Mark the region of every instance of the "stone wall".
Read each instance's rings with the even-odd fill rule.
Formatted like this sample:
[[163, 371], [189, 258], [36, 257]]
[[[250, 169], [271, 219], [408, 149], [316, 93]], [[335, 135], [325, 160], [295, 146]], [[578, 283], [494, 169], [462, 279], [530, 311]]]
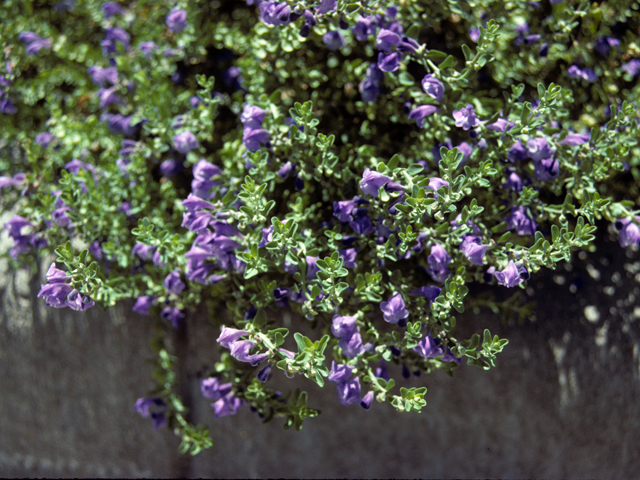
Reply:
[[131, 312], [129, 304], [104, 312], [95, 307], [84, 313], [48, 309], [35, 297], [41, 281], [25, 271], [9, 272], [4, 262], [0, 266], [0, 477], [305, 477], [490, 477], [635, 478], [640, 468], [640, 305], [640, 260], [637, 252], [626, 252], [608, 240], [594, 253], [558, 270], [538, 275], [529, 284], [528, 293], [538, 304], [535, 321], [502, 323], [491, 312], [468, 313], [458, 321], [463, 330], [488, 328], [511, 342], [498, 358], [498, 367], [487, 372], [463, 364], [452, 379], [439, 372], [411, 380], [411, 384], [428, 386], [427, 406], [423, 413], [398, 414], [388, 405], [374, 403], [370, 411], [340, 405], [332, 388], [321, 389], [301, 379], [287, 380], [277, 371], [270, 382], [284, 386], [291, 382], [310, 391], [310, 405], [323, 411], [320, 417], [307, 420], [301, 432], [283, 430], [280, 419], [262, 426], [257, 416], [245, 408], [236, 416], [214, 420], [211, 408], [199, 394], [199, 379], [213, 363], [217, 332], [202, 318], [189, 320], [184, 348], [189, 352], [179, 369], [193, 421], [209, 424], [216, 447], [194, 458], [177, 454], [178, 439], [168, 430], [154, 431], [150, 422], [133, 413], [133, 403], [152, 388], [148, 320]]

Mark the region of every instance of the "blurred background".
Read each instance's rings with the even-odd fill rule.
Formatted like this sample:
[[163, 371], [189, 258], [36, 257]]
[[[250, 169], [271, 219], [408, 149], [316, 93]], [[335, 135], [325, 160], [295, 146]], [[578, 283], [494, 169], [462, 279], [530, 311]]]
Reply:
[[[215, 419], [211, 408], [199, 392], [199, 381], [215, 362], [217, 330], [208, 324], [205, 313], [190, 317], [185, 330], [174, 338], [173, 349], [182, 356], [178, 368], [182, 392], [191, 410], [191, 422], [209, 424], [215, 447], [193, 458], [178, 454], [179, 439], [167, 430], [154, 431], [151, 422], [132, 411], [135, 401], [153, 389], [149, 320], [131, 312], [130, 303], [102, 313], [97, 307], [83, 313], [46, 308], [36, 296], [42, 279], [24, 270], [13, 272], [0, 263], [0, 477], [276, 477], [295, 478], [348, 477], [476, 477], [637, 478], [640, 467], [640, 303], [640, 254], [619, 247], [615, 236], [605, 234], [594, 253], [585, 254], [555, 271], [539, 272], [529, 281], [525, 296], [537, 303], [532, 317], [521, 323], [507, 313], [505, 321], [488, 309], [466, 312], [459, 320], [459, 329], [473, 331], [485, 328], [511, 341], [489, 372], [463, 364], [451, 379], [441, 372], [409, 380], [412, 386], [428, 386], [427, 406], [422, 413], [398, 414], [390, 405], [374, 403], [370, 410], [339, 405], [334, 387], [322, 389], [302, 379], [289, 380], [275, 370], [270, 381], [276, 385], [295, 384], [309, 391], [309, 406], [323, 410], [319, 417], [306, 420], [302, 431], [283, 430], [280, 418], [266, 425], [245, 406], [235, 417]], [[600, 224], [598, 232], [606, 232], [608, 225]]]

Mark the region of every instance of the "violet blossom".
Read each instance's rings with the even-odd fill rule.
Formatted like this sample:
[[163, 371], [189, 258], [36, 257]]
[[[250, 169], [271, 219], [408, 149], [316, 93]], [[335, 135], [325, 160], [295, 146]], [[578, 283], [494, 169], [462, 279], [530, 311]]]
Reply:
[[436, 78], [431, 74], [427, 74], [422, 80], [421, 84], [423, 89], [426, 93], [437, 101], [441, 103], [443, 97], [444, 91], [444, 87], [441, 81]]
[[173, 140], [175, 149], [179, 152], [186, 155], [191, 151], [199, 147], [199, 144], [194, 134], [189, 131], [185, 131], [174, 136]]
[[505, 220], [507, 224], [507, 229], [516, 231], [520, 235], [530, 235], [534, 237], [537, 226], [526, 207], [522, 206], [517, 206], [512, 208], [510, 215]]
[[479, 125], [480, 123], [475, 114], [472, 104], [467, 104], [467, 106], [459, 110], [453, 110], [453, 117], [455, 121], [455, 125], [466, 130]]
[[397, 324], [403, 328], [406, 324], [406, 320], [409, 315], [409, 311], [405, 308], [405, 304], [401, 294], [397, 292], [387, 301], [380, 302], [380, 308], [383, 312], [384, 320], [389, 323]]
[[178, 33], [186, 28], [187, 28], [188, 24], [186, 20], [186, 11], [182, 9], [173, 8], [167, 16], [166, 19], [166, 23], [170, 31], [174, 33]]
[[418, 127], [423, 128], [424, 124], [424, 119], [439, 110], [438, 108], [432, 105], [424, 105], [416, 108], [412, 110], [409, 114], [408, 119], [411, 120], [415, 120]]
[[501, 271], [497, 271], [494, 275], [497, 280], [499, 285], [503, 285], [510, 288], [518, 285], [523, 282], [518, 267], [514, 261], [510, 260], [506, 268]]
[[[619, 235], [619, 242], [622, 247], [625, 248], [631, 245], [637, 246], [640, 241], [640, 228], [637, 223], [633, 222], [630, 218], [616, 220], [614, 225]], [[640, 216], [636, 216], [634, 220], [640, 224]]]

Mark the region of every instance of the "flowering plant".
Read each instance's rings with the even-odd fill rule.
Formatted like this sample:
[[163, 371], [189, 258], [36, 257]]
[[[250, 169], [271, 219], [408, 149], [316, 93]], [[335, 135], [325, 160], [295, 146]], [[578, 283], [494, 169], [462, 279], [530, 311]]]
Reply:
[[[456, 314], [485, 307], [526, 318], [531, 307], [520, 294], [536, 271], [571, 260], [574, 250], [591, 248], [598, 227], [618, 232], [621, 246], [636, 248], [640, 240], [638, 118], [640, 51], [635, 33], [640, 17], [627, 1], [604, 3], [517, 0], [372, 2], [365, 0], [259, 1], [75, 2], [67, 0], [51, 5], [7, 1], [1, 11], [0, 124], [2, 131], [2, 210], [10, 213], [3, 227], [13, 243], [6, 255], [16, 267], [56, 256], [38, 295], [48, 307], [81, 310], [131, 299], [134, 315], [151, 315], [162, 333], [154, 341], [157, 389], [136, 402], [135, 411], [182, 436], [181, 451], [195, 453], [212, 445], [207, 426], [190, 426], [175, 387], [175, 358], [168, 339], [192, 320], [200, 303], [210, 307], [211, 345], [220, 348], [219, 360], [201, 381], [202, 397], [211, 400], [215, 418], [235, 413], [246, 404], [266, 421], [278, 416], [299, 430], [305, 418], [317, 416], [304, 391], [278, 392], [268, 382], [280, 369], [286, 377], [303, 376], [321, 386], [335, 384], [339, 403], [370, 408], [374, 400], [403, 411], [422, 410], [427, 388], [401, 386], [410, 375], [441, 370], [450, 375], [464, 364], [490, 369], [507, 343], [481, 327], [467, 339], [456, 337]], [[503, 303], [478, 294], [498, 288], [516, 291]], [[281, 322], [283, 308], [300, 314], [291, 325]], [[311, 339], [299, 332], [312, 327]]]

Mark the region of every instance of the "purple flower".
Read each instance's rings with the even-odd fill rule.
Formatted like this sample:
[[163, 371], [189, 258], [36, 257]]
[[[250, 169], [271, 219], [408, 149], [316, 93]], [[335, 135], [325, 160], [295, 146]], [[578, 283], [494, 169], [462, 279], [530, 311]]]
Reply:
[[418, 296], [430, 299], [430, 303], [436, 299], [440, 294], [442, 289], [440, 287], [432, 286], [425, 286], [412, 290], [409, 294], [412, 296]]
[[163, 283], [164, 288], [170, 293], [179, 295], [183, 291], [186, 286], [180, 279], [180, 272], [177, 270], [170, 273], [165, 279]]
[[157, 47], [157, 45], [152, 41], [148, 41], [140, 43], [139, 47], [138, 47], [145, 57], [148, 58], [151, 54]]
[[340, 385], [346, 383], [350, 377], [355, 367], [341, 364], [336, 364], [336, 362], [332, 361], [331, 369], [327, 378], [331, 382], [337, 385]]
[[182, 161], [174, 159], [167, 159], [161, 163], [159, 169], [162, 176], [169, 178], [175, 175], [183, 170], [183, 166]]
[[353, 221], [353, 217], [350, 213], [355, 209], [362, 199], [358, 196], [354, 196], [352, 200], [338, 201], [333, 201], [334, 216], [338, 218], [342, 222], [348, 222]]
[[640, 72], [640, 59], [632, 59], [632, 60], [623, 65], [622, 65], [621, 69], [628, 73], [631, 77], [639, 76]]
[[48, 282], [52, 284], [59, 283], [65, 283], [71, 278], [63, 270], [57, 269], [54, 262], [50, 266], [46, 274], [46, 278]]
[[215, 401], [223, 397], [229, 393], [232, 389], [231, 383], [227, 383], [221, 384], [219, 378], [215, 377], [211, 377], [201, 380], [201, 393], [204, 398], [210, 399]]
[[409, 53], [413, 53], [417, 52], [421, 45], [415, 40], [409, 37], [405, 37], [396, 45], [396, 49], [400, 52]]
[[619, 49], [619, 44], [620, 44], [619, 40], [611, 37], [603, 36], [594, 42], [594, 48], [598, 53], [604, 57], [607, 57], [610, 51], [610, 48], [613, 47]]
[[319, 270], [319, 269], [316, 264], [316, 260], [317, 261], [319, 257], [311, 256], [306, 256], [307, 271], [306, 278], [308, 279], [312, 279], [316, 278], [316, 274]]
[[90, 299], [87, 295], [81, 294], [78, 290], [74, 289], [67, 295], [66, 302], [66, 306], [70, 308], [75, 311], [84, 311], [94, 306], [95, 302]]
[[381, 29], [377, 36], [376, 41], [376, 48], [385, 52], [390, 53], [391, 51], [391, 46], [396, 45], [400, 42], [401, 38], [397, 33], [387, 29]]
[[561, 141], [557, 144], [574, 146], [582, 144], [588, 142], [590, 139], [590, 134], [569, 134]]
[[[640, 241], [640, 229], [637, 224], [627, 218], [616, 220], [614, 225], [619, 234], [619, 242], [621, 246], [626, 248], [631, 245], [638, 245]], [[640, 215], [635, 217], [636, 222], [640, 222]]]
[[40, 50], [45, 49], [50, 49], [52, 45], [51, 39], [46, 39], [39, 36], [33, 32], [27, 31], [19, 34], [18, 38], [22, 41], [27, 45], [26, 52], [29, 55], [33, 55], [37, 54]]
[[170, 31], [174, 33], [177, 33], [187, 28], [188, 24], [186, 20], [186, 11], [182, 9], [173, 8], [167, 16], [166, 19], [166, 23]]
[[132, 310], [137, 313], [144, 315], [149, 315], [149, 309], [155, 301], [156, 297], [154, 296], [142, 296], [137, 298]]
[[243, 143], [248, 150], [253, 152], [257, 151], [260, 147], [261, 143], [265, 144], [269, 143], [270, 139], [269, 133], [267, 130], [259, 128], [245, 128], [243, 132]]
[[291, 9], [286, 2], [277, 3], [277, 2], [269, 0], [270, 1], [263, 1], [260, 5], [261, 14], [260, 17], [263, 22], [268, 25], [272, 25], [276, 26], [290, 23], [291, 19]]
[[6, 98], [0, 101], [0, 112], [4, 114], [11, 115], [15, 115], [13, 114], [17, 113], [17, 108], [16, 108], [11, 100], [7, 98]]
[[195, 136], [190, 131], [186, 131], [181, 133], [174, 136], [173, 140], [175, 149], [182, 154], [186, 154], [200, 146]]
[[141, 244], [137, 243], [132, 250], [132, 255], [138, 255], [141, 259], [146, 260], [150, 259], [157, 248], [149, 245]]
[[241, 400], [234, 395], [233, 392], [230, 392], [215, 402], [211, 404], [214, 411], [214, 415], [216, 419], [226, 416], [236, 414], [238, 410], [243, 404]]
[[513, 260], [510, 260], [508, 266], [503, 270], [495, 273], [494, 275], [497, 280], [499, 285], [503, 285], [510, 288], [518, 285], [523, 282], [518, 267]]
[[428, 273], [438, 282], [444, 282], [449, 277], [450, 273], [448, 266], [452, 259], [441, 244], [435, 243], [431, 248], [431, 252], [427, 259], [429, 266], [427, 269]]
[[339, 401], [342, 405], [347, 406], [361, 403], [361, 399], [360, 394], [361, 389], [359, 380], [358, 376], [352, 380], [349, 381], [342, 384], [337, 385], [338, 397]]
[[338, 338], [351, 337], [355, 330], [356, 320], [356, 316], [341, 316], [335, 315], [332, 320], [331, 331], [334, 336]]
[[470, 28], [468, 32], [469, 36], [471, 40], [477, 43], [479, 39], [480, 35], [480, 29], [478, 28]]
[[435, 340], [428, 334], [421, 339], [417, 346], [412, 349], [422, 357], [426, 359], [431, 359], [443, 354], [444, 350], [438, 346]]
[[455, 125], [464, 129], [464, 130], [468, 130], [473, 127], [478, 126], [480, 123], [477, 118], [473, 109], [473, 105], [469, 104], [460, 110], [453, 110], [453, 117], [455, 121]]
[[502, 118], [499, 118], [496, 122], [488, 125], [487, 124], [487, 128], [493, 130], [498, 131], [503, 133], [514, 126], [514, 124], [513, 123]]
[[397, 324], [400, 326], [406, 325], [406, 319], [409, 315], [409, 311], [405, 308], [405, 304], [401, 294], [397, 292], [387, 301], [380, 302], [380, 309], [382, 310], [385, 321], [393, 324]]
[[317, 7], [318, 14], [325, 14], [329, 12], [330, 11], [335, 11], [337, 8], [337, 0], [322, 0], [320, 5], [321, 6]]
[[594, 70], [589, 68], [581, 69], [576, 65], [574, 63], [567, 71], [567, 75], [571, 78], [581, 78], [589, 82], [593, 82], [597, 80], [597, 76], [594, 71]]
[[545, 159], [553, 156], [556, 150], [552, 148], [546, 138], [542, 137], [536, 137], [527, 141], [527, 148], [529, 157], [536, 161]]
[[517, 193], [521, 193], [523, 186], [523, 182], [519, 175], [512, 169], [508, 168], [504, 170], [507, 177], [507, 181], [501, 185], [502, 187], [511, 189]]
[[557, 159], [553, 158], [549, 158], [534, 162], [535, 172], [535, 177], [541, 181], [545, 181], [553, 179], [557, 177], [559, 173], [559, 163]]
[[38, 134], [35, 138], [35, 142], [44, 148], [47, 148], [49, 145], [55, 138], [53, 135], [47, 132], [45, 132]]
[[379, 188], [387, 184], [392, 179], [385, 175], [371, 170], [369, 168], [365, 168], [362, 181], [360, 183], [360, 187], [363, 193], [370, 195], [374, 197], [378, 197]]
[[215, 186], [220, 185], [220, 183], [211, 179], [211, 178], [222, 174], [220, 168], [201, 158], [198, 163], [193, 168], [193, 174], [194, 178], [191, 184], [193, 194], [201, 198], [210, 198], [214, 195], [209, 194], [210, 190]]
[[207, 209], [212, 210], [216, 207], [211, 203], [206, 201], [198, 197], [193, 194], [189, 194], [186, 200], [181, 203], [184, 207], [186, 207], [188, 211], [192, 213], [198, 210], [203, 209]]
[[539, 34], [532, 34], [524, 37], [524, 44], [527, 45], [531, 45], [535, 43], [541, 39], [541, 35]]
[[372, 17], [360, 17], [352, 29], [352, 31], [357, 40], [362, 41], [366, 41], [370, 35], [375, 34], [375, 25], [372, 21]]
[[520, 235], [530, 235], [534, 237], [537, 226], [535, 222], [531, 217], [526, 207], [522, 206], [518, 206], [513, 208], [510, 214], [506, 219], [507, 227], [510, 230], [515, 230]]
[[346, 268], [357, 268], [356, 255], [357, 257], [357, 250], [354, 248], [347, 248], [349, 249], [338, 250], [339, 255], [343, 260], [343, 266]]
[[436, 78], [431, 74], [427, 74], [422, 81], [422, 87], [425, 92], [430, 96], [441, 103], [444, 91], [444, 87], [442, 83]]
[[118, 4], [111, 2], [106, 2], [102, 7], [103, 12], [105, 16], [105, 18], [109, 18], [117, 14], [121, 14], [123, 11], [122, 6], [121, 8]]
[[25, 181], [26, 175], [22, 173], [18, 173], [12, 177], [4, 176], [0, 176], [0, 191], [3, 187], [14, 186], [21, 186]]
[[342, 35], [339, 31], [327, 31], [323, 36], [323, 41], [327, 49], [334, 51], [339, 49], [345, 45], [344, 39]]
[[545, 42], [541, 44], [541, 45], [538, 52], [538, 55], [543, 58], [548, 56], [549, 48], [549, 44], [546, 42]]
[[166, 405], [162, 399], [158, 398], [140, 398], [135, 402], [134, 411], [136, 412], [145, 418], [151, 418], [155, 429], [157, 429], [166, 426]]
[[432, 105], [424, 105], [416, 108], [412, 110], [409, 114], [408, 119], [411, 120], [415, 120], [418, 127], [422, 128], [424, 124], [424, 119], [428, 116], [438, 111], [439, 109]]
[[439, 189], [444, 186], [448, 187], [450, 183], [446, 181], [439, 177], [431, 177], [429, 180], [429, 184], [427, 188], [435, 192]]
[[243, 336], [248, 335], [247, 331], [240, 330], [223, 326], [221, 333], [217, 340], [218, 343], [223, 347], [229, 349], [231, 348], [231, 344], [235, 343], [237, 340]]
[[469, 235], [464, 238], [460, 246], [460, 248], [463, 253], [472, 264], [477, 265], [484, 265], [483, 258], [486, 250], [490, 248], [490, 245], [485, 245], [481, 244], [481, 238], [479, 237]]
[[117, 95], [116, 91], [116, 87], [112, 87], [107, 89], [100, 89], [98, 92], [98, 96], [100, 100], [100, 108], [105, 108], [110, 105], [115, 103], [118, 104], [122, 104], [124, 103], [121, 98]]
[[88, 69], [88, 72], [96, 84], [104, 87], [107, 81], [113, 85], [117, 84], [118, 80], [118, 73], [116, 68], [112, 67], [104, 68], [96, 66], [93, 66]]
[[267, 366], [260, 370], [256, 376], [256, 377], [260, 382], [265, 383], [269, 378], [272, 366], [268, 364]]
[[369, 391], [364, 397], [362, 397], [360, 404], [367, 411], [370, 407], [374, 398], [373, 391]]
[[399, 68], [399, 53], [397, 52], [386, 54], [382, 52], [379, 52], [378, 57], [378, 66], [381, 71], [388, 72], [393, 72]]
[[[520, 161], [525, 159], [528, 155], [527, 149], [523, 146], [520, 140], [517, 140], [510, 148], [507, 153], [507, 160], [510, 162]], [[541, 139], [544, 140], [546, 139]]]
[[176, 307], [166, 306], [161, 312], [161, 317], [162, 319], [170, 321], [174, 329], [175, 328], [179, 328], [180, 322], [184, 317], [184, 314]]
[[44, 297], [46, 307], [62, 308], [67, 306], [67, 295], [73, 291], [73, 287], [65, 283], [52, 283], [54, 284], [41, 285], [41, 289], [37, 296], [38, 297]]
[[366, 350], [365, 346], [363, 345], [361, 336], [359, 332], [359, 327], [356, 327], [353, 333], [349, 336], [344, 336], [339, 340], [338, 345], [342, 350], [343, 355], [349, 358], [354, 358], [362, 353]]
[[[121, 43], [128, 51], [130, 44], [130, 37], [128, 33], [124, 30], [120, 28], [116, 27], [106, 27], [105, 30], [105, 41], [117, 42]], [[116, 53], [115, 51], [111, 53]]]

